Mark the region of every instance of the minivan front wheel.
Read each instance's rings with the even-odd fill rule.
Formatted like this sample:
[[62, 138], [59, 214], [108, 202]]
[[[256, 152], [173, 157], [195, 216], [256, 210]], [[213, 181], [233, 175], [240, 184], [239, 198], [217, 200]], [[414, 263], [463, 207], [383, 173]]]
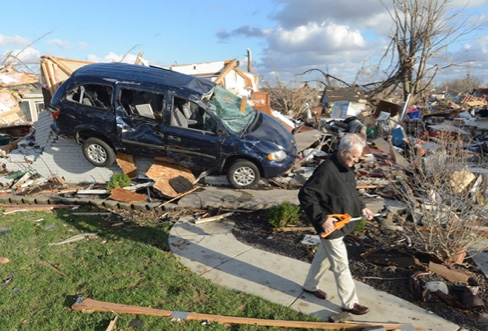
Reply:
[[234, 162], [229, 168], [227, 172], [227, 177], [231, 185], [235, 188], [249, 188], [255, 186], [259, 182], [260, 178], [260, 173], [258, 169], [254, 163], [247, 160], [239, 159]]
[[97, 138], [92, 137], [85, 140], [83, 144], [83, 152], [86, 159], [92, 164], [97, 167], [108, 167], [114, 163], [116, 157], [115, 153], [111, 147], [107, 143], [102, 140]]

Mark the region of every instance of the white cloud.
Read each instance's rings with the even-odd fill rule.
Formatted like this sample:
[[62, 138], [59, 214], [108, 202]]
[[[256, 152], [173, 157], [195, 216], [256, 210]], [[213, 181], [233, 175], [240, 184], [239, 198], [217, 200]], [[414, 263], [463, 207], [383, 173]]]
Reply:
[[89, 43], [85, 42], [79, 42], [78, 45], [79, 48], [82, 49], [86, 49], [90, 46]]
[[19, 64], [17, 63], [30, 64], [39, 63], [41, 54], [37, 49], [30, 47], [28, 47], [22, 50], [20, 49], [15, 49], [11, 51], [4, 53], [4, 56], [9, 55], [10, 55], [13, 62]]
[[57, 46], [62, 49], [70, 49], [71, 47], [70, 43], [66, 41], [64, 41], [60, 39], [53, 39], [46, 41], [46, 44], [53, 45]]
[[275, 32], [271, 34], [268, 40], [271, 48], [275, 51], [282, 52], [288, 52], [301, 53], [313, 51], [318, 51], [327, 53], [365, 47], [366, 43], [360, 32], [345, 25], [338, 25], [334, 23], [326, 23], [319, 25], [315, 23], [311, 23], [306, 26], [301, 26], [297, 27], [292, 30], [286, 30], [280, 27]]
[[86, 60], [92, 62], [114, 62], [135, 63], [136, 59], [137, 59], [137, 55], [131, 53], [123, 55], [119, 55], [113, 52], [111, 52], [102, 57], [99, 57], [95, 55], [91, 54], [86, 57]]
[[26, 38], [21, 36], [15, 35], [17, 36], [7, 36], [0, 34], [0, 46], [26, 46], [30, 44], [30, 41]]

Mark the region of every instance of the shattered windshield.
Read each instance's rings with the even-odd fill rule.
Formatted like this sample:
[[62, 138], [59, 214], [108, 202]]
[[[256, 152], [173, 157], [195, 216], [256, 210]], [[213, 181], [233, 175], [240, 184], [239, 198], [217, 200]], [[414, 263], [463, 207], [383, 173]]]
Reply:
[[251, 124], [256, 115], [256, 111], [247, 102], [241, 113], [241, 105], [242, 99], [226, 89], [220, 86], [216, 86], [212, 95], [207, 103], [210, 109], [235, 133], [240, 134]]

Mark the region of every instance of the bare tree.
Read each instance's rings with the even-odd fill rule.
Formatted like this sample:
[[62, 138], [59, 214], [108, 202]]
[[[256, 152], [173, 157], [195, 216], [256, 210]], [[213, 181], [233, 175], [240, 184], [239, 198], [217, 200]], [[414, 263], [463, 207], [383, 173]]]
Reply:
[[421, 95], [430, 84], [440, 69], [440, 65], [431, 61], [450, 45], [475, 29], [474, 25], [470, 23], [467, 16], [463, 15], [465, 7], [454, 11], [448, 11], [449, 0], [392, 0], [392, 7], [389, 6], [382, 1], [393, 22], [393, 30], [390, 43], [382, 58], [380, 63], [389, 58], [390, 62], [387, 72], [388, 78], [372, 91], [374, 96], [382, 93], [388, 95], [398, 87], [402, 87], [404, 100], [411, 94], [411, 101], [416, 103], [417, 97]]
[[268, 81], [264, 81], [263, 86], [261, 90], [268, 93], [271, 101], [271, 108], [281, 111], [285, 114], [290, 115], [297, 119], [306, 119], [308, 110], [311, 110], [318, 105], [318, 97], [313, 88], [308, 85], [294, 81], [287, 84], [283, 83], [278, 77], [275, 84], [273, 85]]

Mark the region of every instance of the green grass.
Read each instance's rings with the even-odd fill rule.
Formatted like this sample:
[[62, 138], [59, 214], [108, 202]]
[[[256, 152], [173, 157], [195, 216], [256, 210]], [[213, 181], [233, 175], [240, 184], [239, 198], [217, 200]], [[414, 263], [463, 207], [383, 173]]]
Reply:
[[[220, 287], [200, 277], [181, 265], [169, 250], [167, 240], [171, 223], [158, 221], [157, 217], [136, 215], [124, 220], [119, 215], [103, 216], [73, 216], [68, 210], [59, 210], [52, 213], [37, 212], [21, 213], [0, 216], [0, 228], [7, 232], [0, 235], [0, 256], [10, 259], [9, 263], [0, 265], [0, 284], [13, 272], [13, 278], [8, 284], [0, 287], [0, 330], [105, 330], [116, 313], [83, 313], [69, 309], [79, 295], [97, 300], [167, 310], [256, 318], [318, 321], [316, 319], [254, 296]], [[201, 325], [201, 321], [175, 322], [163, 317], [119, 315], [115, 330], [228, 330], [229, 328], [220, 324]], [[98, 237], [61, 245], [50, 245], [78, 234], [97, 231]], [[276, 330], [280, 329], [243, 325], [234, 325], [231, 330]], [[62, 276], [39, 262], [47, 261], [68, 277]], [[142, 321], [142, 327], [135, 327], [133, 323]], [[122, 226], [111, 226], [124, 221]]]

